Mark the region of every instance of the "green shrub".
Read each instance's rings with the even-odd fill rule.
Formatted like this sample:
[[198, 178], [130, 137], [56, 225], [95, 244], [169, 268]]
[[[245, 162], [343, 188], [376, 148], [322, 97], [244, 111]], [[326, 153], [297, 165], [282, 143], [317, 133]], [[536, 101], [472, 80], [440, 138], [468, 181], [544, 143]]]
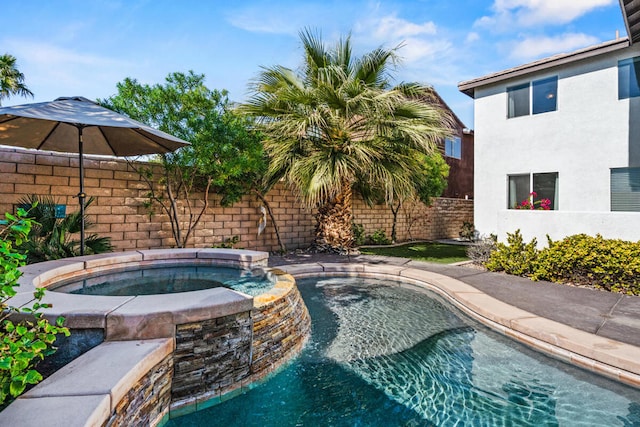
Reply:
[[[80, 241], [74, 238], [80, 232], [82, 217], [79, 211], [67, 215], [63, 218], [57, 218], [55, 210], [56, 203], [52, 196], [29, 195], [19, 201], [20, 205], [30, 206], [29, 215], [34, 221], [28, 237], [19, 247], [20, 251], [27, 254], [27, 263], [32, 263], [71, 257], [80, 256]], [[95, 234], [87, 234], [85, 238], [85, 255], [112, 252], [113, 248], [109, 237], [101, 237]], [[89, 229], [93, 225], [87, 218], [85, 213], [85, 228]], [[95, 198], [90, 198], [85, 205], [86, 209], [94, 202]]]
[[223, 238], [222, 242], [216, 245], [213, 245], [212, 248], [222, 248], [233, 249], [235, 245], [239, 243], [240, 239], [239, 236], [235, 235], [233, 237], [229, 238]]
[[[23, 209], [18, 209], [17, 215], [5, 214], [6, 220], [0, 221], [0, 405], [24, 392], [27, 384], [35, 384], [42, 380], [42, 375], [33, 367], [46, 356], [56, 351], [53, 345], [57, 334], [69, 335], [68, 329], [63, 327], [63, 318], [58, 318], [54, 326], [42, 317], [41, 309], [50, 307], [49, 305], [41, 303], [45, 291], [41, 287], [34, 294], [31, 306], [14, 307], [9, 305], [9, 299], [16, 295], [17, 282], [21, 274], [18, 268], [26, 264], [26, 256], [16, 250], [27, 238], [34, 222], [27, 218], [27, 212]], [[9, 319], [10, 315], [19, 313], [24, 320], [15, 322]]]
[[361, 224], [352, 223], [352, 233], [354, 238], [354, 242], [355, 246], [361, 246], [365, 243], [366, 239], [364, 228], [365, 227]]
[[633, 295], [640, 295], [640, 242], [632, 242], [615, 239], [605, 239], [598, 234], [594, 237], [583, 234], [573, 235], [556, 242], [548, 238], [548, 247], [541, 250], [536, 250], [536, 239], [525, 245], [519, 230], [512, 234], [508, 234], [507, 244], [497, 243], [496, 248], [485, 265], [490, 271], [503, 271], [509, 274], [529, 277], [533, 280], [544, 280], [562, 283], [570, 283], [598, 288], [610, 291]]
[[507, 244], [501, 243], [496, 243], [496, 250], [492, 252], [490, 258], [485, 264], [486, 268], [492, 271], [503, 271], [509, 274], [521, 276], [529, 276], [534, 270], [538, 252], [536, 247], [537, 243], [535, 238], [529, 243], [525, 244], [519, 229], [514, 233], [507, 233]]
[[549, 239], [548, 247], [540, 251], [535, 270], [530, 276], [535, 280], [545, 280], [557, 282], [569, 282], [627, 294], [640, 295], [640, 242], [632, 242], [615, 239], [605, 239], [598, 234], [594, 237], [583, 234], [570, 236], [560, 241], [553, 241]]
[[377, 229], [373, 234], [369, 235], [367, 239], [371, 244], [378, 245], [387, 245], [391, 243], [391, 241], [386, 235], [385, 231], [382, 229]]

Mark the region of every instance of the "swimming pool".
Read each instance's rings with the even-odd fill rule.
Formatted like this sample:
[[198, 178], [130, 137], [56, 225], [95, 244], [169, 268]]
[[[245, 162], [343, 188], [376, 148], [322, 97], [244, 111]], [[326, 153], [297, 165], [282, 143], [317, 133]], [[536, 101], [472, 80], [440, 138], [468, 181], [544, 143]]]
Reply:
[[153, 295], [184, 292], [223, 287], [241, 292], [255, 297], [274, 286], [274, 280], [273, 275], [263, 268], [243, 269], [212, 265], [182, 264], [168, 265], [159, 265], [137, 266], [122, 269], [108, 270], [103, 274], [94, 273], [86, 277], [75, 277], [69, 280], [57, 283], [48, 289], [52, 291], [85, 295], [122, 296]]
[[169, 426], [239, 425], [260, 426], [332, 425], [337, 426], [452, 426], [456, 425], [503, 426], [627, 426], [640, 425], [640, 391], [590, 373], [535, 352], [472, 321], [433, 293], [402, 288], [388, 280], [340, 277], [298, 280], [298, 286], [312, 317], [312, 338], [296, 360], [272, 378], [244, 394], [202, 411], [170, 420]]

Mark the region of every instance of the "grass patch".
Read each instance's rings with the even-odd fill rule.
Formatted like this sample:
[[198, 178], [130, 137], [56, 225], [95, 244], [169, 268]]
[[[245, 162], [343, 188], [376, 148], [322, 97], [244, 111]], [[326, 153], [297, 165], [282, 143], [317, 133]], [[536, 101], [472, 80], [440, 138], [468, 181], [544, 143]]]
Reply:
[[463, 245], [456, 245], [437, 243], [423, 243], [413, 243], [392, 247], [361, 248], [360, 253], [368, 255], [376, 255], [409, 258], [415, 260], [447, 264], [469, 260], [466, 254], [467, 247]]

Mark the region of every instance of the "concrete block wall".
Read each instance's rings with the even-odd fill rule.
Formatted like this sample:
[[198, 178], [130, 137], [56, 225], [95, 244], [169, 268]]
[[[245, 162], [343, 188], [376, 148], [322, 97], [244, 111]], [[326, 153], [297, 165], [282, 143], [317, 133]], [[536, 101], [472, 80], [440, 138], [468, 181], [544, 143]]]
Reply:
[[[122, 159], [85, 155], [85, 193], [97, 199], [87, 210], [89, 220], [95, 224], [86, 232], [110, 237], [116, 250], [146, 249], [175, 247], [168, 218], [156, 207], [153, 216], [145, 206], [148, 188], [137, 173]], [[16, 203], [28, 194], [52, 195], [57, 203], [67, 205], [67, 213], [77, 210], [79, 185], [77, 155], [0, 147], [0, 213], [14, 212]], [[191, 247], [209, 247], [220, 244], [226, 239], [238, 236], [240, 241], [235, 247], [255, 250], [274, 251], [279, 249], [276, 236], [269, 217], [266, 230], [257, 236], [261, 202], [254, 196], [246, 196], [231, 207], [220, 207], [220, 197], [212, 193], [210, 204], [190, 242]], [[473, 201], [458, 199], [437, 199], [432, 207], [409, 204], [401, 209], [398, 224], [398, 240], [457, 237], [463, 221], [473, 221]], [[278, 223], [280, 234], [287, 249], [308, 247], [313, 242], [315, 223], [312, 210], [302, 208], [295, 195], [280, 184], [268, 194], [267, 198]], [[392, 220], [391, 210], [385, 205], [369, 207], [360, 200], [354, 200], [354, 222], [363, 224], [368, 235], [381, 227], [390, 237]]]
[[[421, 203], [407, 202], [400, 209], [397, 220], [396, 231], [399, 242], [413, 240], [433, 240], [445, 238], [457, 238], [464, 222], [473, 222], [473, 200], [446, 198], [436, 198], [430, 207]], [[372, 208], [361, 200], [354, 200], [354, 221], [358, 224], [363, 224], [365, 235], [369, 235], [380, 229], [384, 230], [387, 237], [391, 239], [393, 219], [393, 215], [390, 208], [384, 205], [379, 205]]]

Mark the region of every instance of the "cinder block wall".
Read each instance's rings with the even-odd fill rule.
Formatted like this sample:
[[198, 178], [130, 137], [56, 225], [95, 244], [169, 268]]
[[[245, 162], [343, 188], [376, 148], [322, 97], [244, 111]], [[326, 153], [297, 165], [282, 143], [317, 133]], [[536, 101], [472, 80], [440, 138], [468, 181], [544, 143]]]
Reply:
[[[122, 159], [85, 156], [85, 193], [97, 199], [87, 210], [89, 220], [94, 224], [87, 232], [110, 237], [117, 250], [125, 250], [174, 247], [170, 221], [157, 207], [151, 216], [145, 206], [147, 187], [138, 174]], [[67, 213], [77, 210], [79, 184], [77, 155], [0, 147], [0, 213], [14, 212], [16, 203], [28, 194], [52, 195], [57, 203], [67, 205]], [[269, 219], [267, 227], [261, 235], [257, 235], [261, 203], [255, 196], [247, 196], [231, 207], [220, 207], [218, 195], [210, 195], [210, 204], [190, 242], [192, 247], [209, 247], [220, 244], [224, 239], [238, 236], [240, 240], [236, 247], [274, 252], [279, 248], [274, 230]], [[420, 204], [408, 204], [400, 210], [397, 232], [399, 240], [457, 237], [463, 221], [473, 222], [473, 202], [468, 200], [439, 198], [430, 208]], [[313, 240], [315, 221], [312, 211], [302, 208], [294, 194], [280, 184], [266, 196], [278, 223], [280, 234], [288, 250], [309, 246]], [[392, 214], [387, 206], [381, 205], [371, 208], [357, 198], [354, 202], [354, 221], [364, 226], [367, 234], [383, 228], [387, 235], [391, 235]]]

